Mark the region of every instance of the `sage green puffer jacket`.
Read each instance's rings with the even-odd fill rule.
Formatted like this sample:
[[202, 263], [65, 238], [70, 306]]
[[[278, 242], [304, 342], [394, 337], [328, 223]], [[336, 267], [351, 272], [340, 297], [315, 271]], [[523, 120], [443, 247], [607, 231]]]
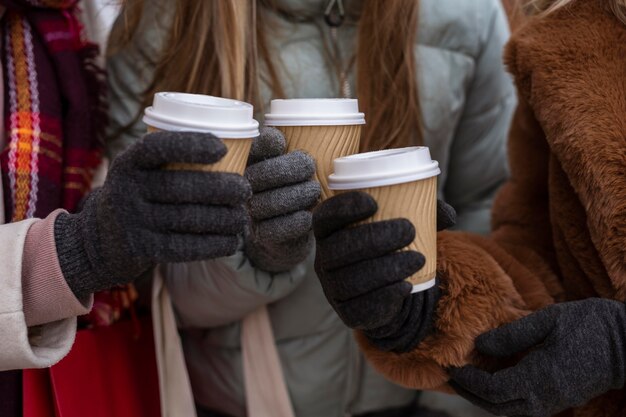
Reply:
[[[241, 251], [231, 257], [212, 261], [167, 266], [166, 279], [178, 316], [195, 397], [201, 406], [239, 417], [246, 416], [243, 384], [240, 339], [240, 321], [247, 313], [267, 304], [289, 393], [298, 417], [337, 417], [381, 410], [410, 404], [416, 393], [393, 385], [374, 372], [364, 361], [355, 344], [350, 330], [344, 327], [325, 299], [313, 268], [313, 252], [308, 260], [285, 273], [272, 275], [253, 268]], [[485, 233], [489, 228], [489, 211], [495, 191], [507, 177], [506, 154], [506, 137], [515, 103], [514, 88], [502, 65], [501, 51], [509, 35], [505, 16], [498, 0], [421, 0], [419, 31], [415, 47], [425, 143], [441, 167], [440, 196], [456, 208], [459, 216], [458, 228]], [[108, 62], [111, 96], [112, 132], [128, 124], [140, 110], [139, 97], [151, 80], [153, 69], [149, 58], [157, 56], [164, 42], [171, 13], [169, 0], [153, 0], [147, 10], [131, 46], [110, 56]], [[272, 55], [280, 66], [287, 97], [337, 97], [337, 82], [323, 59], [323, 47], [318, 26], [314, 24], [293, 24], [276, 15], [270, 44]], [[142, 136], [146, 128], [138, 121], [130, 132], [112, 138], [108, 144], [109, 155], [114, 156]], [[339, 29], [340, 47], [346, 60], [351, 57], [357, 28], [349, 24]], [[327, 2], [320, 0], [277, 0], [280, 4], [312, 14]], [[271, 98], [265, 87], [266, 103]]]

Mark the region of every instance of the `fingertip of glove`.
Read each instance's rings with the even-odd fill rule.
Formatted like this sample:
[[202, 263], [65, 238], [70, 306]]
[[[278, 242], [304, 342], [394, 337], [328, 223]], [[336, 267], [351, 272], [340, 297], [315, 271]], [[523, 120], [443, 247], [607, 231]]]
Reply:
[[212, 147], [226, 149], [221, 139], [211, 133], [205, 132], [188, 132], [158, 131], [149, 133], [144, 136], [144, 139], [155, 141], [165, 142], [169, 144], [172, 143], [185, 147], [191, 147], [197, 144], [201, 145], [210, 142]]
[[366, 193], [358, 191], [352, 191], [333, 196], [316, 207], [313, 212], [313, 227], [316, 238], [323, 238], [348, 225], [366, 219], [376, 213], [378, 207], [376, 202], [371, 196]]
[[225, 247], [225, 256], [230, 256], [236, 253], [239, 246], [239, 239], [236, 237], [231, 237]]
[[[519, 342], [506, 333], [501, 333], [502, 326], [486, 332], [476, 337], [474, 343], [476, 351], [485, 356], [498, 357], [509, 357], [519, 352], [519, 348], [524, 350], [520, 342]], [[524, 342], [532, 340], [532, 337], [529, 335]]]
[[377, 201], [371, 196], [365, 192], [357, 191], [353, 192], [346, 193], [352, 200], [350, 203], [360, 212], [369, 216], [375, 214], [378, 209]]
[[451, 378], [451, 381], [449, 381], [450, 385], [455, 384], [454, 380], [453, 382], [452, 380], [458, 375], [461, 373], [462, 373], [462, 367], [450, 367], [446, 368], [446, 371], [450, 377]]
[[222, 159], [227, 154], [227, 148], [220, 139], [211, 133], [195, 132], [176, 132], [160, 131], [147, 134], [141, 141], [134, 145], [132, 153], [135, 154], [140, 165], [153, 166], [179, 162], [187, 163], [212, 164]]
[[466, 365], [462, 366], [455, 366], [449, 367], [446, 369], [449, 375], [453, 377], [454, 378], [458, 376], [466, 375], [468, 371], [472, 371], [470, 370], [474, 368], [470, 365]]
[[253, 141], [249, 159], [251, 163], [278, 156], [284, 154], [286, 150], [286, 141], [283, 133], [279, 129], [272, 127], [262, 127], [260, 130], [260, 136]]
[[447, 229], [452, 227], [456, 225], [457, 218], [457, 214], [455, 209], [450, 205], [441, 200], [437, 200], [437, 230], [439, 231]]
[[412, 222], [405, 218], [402, 218], [385, 221], [392, 226], [391, 229], [392, 234], [396, 235], [399, 241], [403, 242], [405, 246], [409, 244], [415, 239], [416, 235], [416, 230]]
[[406, 252], [401, 252], [407, 260], [407, 267], [411, 273], [415, 273], [425, 266], [426, 260], [425, 256], [421, 253], [416, 251], [404, 251]]
[[176, 137], [181, 147], [189, 149], [192, 152], [197, 152], [201, 160], [199, 163], [205, 162], [212, 163], [219, 161], [226, 155], [228, 150], [221, 139], [210, 133], [192, 132], [178, 132]]
[[313, 203], [311, 206], [314, 206], [318, 202], [321, 195], [321, 185], [316, 181], [311, 180], [302, 184], [302, 193], [308, 196]]
[[214, 193], [212, 195], [227, 196], [227, 198], [222, 204], [230, 205], [232, 206], [245, 203], [249, 201], [253, 194], [251, 185], [245, 177], [237, 173], [223, 172], [199, 172], [199, 174], [204, 175], [207, 181], [211, 181], [219, 184], [219, 186], [214, 188]]
[[375, 214], [378, 209], [377, 201], [367, 193], [360, 191], [351, 191], [338, 194], [323, 202], [313, 214], [320, 217], [333, 216], [340, 214], [345, 214], [349, 213], [356, 218], [366, 218]]
[[291, 152], [284, 155], [283, 157], [287, 159], [292, 166], [298, 167], [298, 171], [299, 170], [303, 171], [307, 177], [313, 177], [316, 171], [316, 164], [315, 160], [311, 155], [304, 151], [300, 150], [296, 150]]
[[413, 289], [413, 285], [409, 282], [408, 281], [404, 281], [403, 280], [401, 290], [402, 288], [403, 293], [405, 296], [409, 296], [411, 293]]
[[495, 328], [481, 334], [476, 337], [474, 343], [477, 350], [481, 352], [487, 352], [493, 349], [493, 341], [494, 337], [497, 333], [498, 328]]
[[315, 159], [312, 155], [307, 152], [303, 150], [295, 150], [290, 153], [290, 154], [299, 159], [302, 163], [307, 165], [308, 166], [315, 168]]
[[279, 129], [271, 126], [263, 126], [260, 130], [260, 134], [259, 139], [264, 142], [271, 142], [284, 145], [286, 144], [285, 136]]

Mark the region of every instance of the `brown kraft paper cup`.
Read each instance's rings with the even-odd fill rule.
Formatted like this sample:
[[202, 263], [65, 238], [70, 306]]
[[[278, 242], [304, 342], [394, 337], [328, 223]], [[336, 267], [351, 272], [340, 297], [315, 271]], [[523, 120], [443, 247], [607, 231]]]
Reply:
[[329, 188], [328, 177], [332, 172], [334, 159], [358, 153], [362, 125], [365, 124], [365, 117], [358, 109], [358, 100], [337, 98], [312, 99], [280, 99], [272, 100], [270, 104], [270, 112], [265, 115], [265, 124], [280, 129], [285, 135], [288, 151], [301, 150], [311, 155], [316, 160], [316, 180], [321, 184], [321, 199], [325, 200], [334, 194]]
[[378, 211], [362, 223], [366, 223], [403, 218], [407, 219], [414, 225], [416, 233], [414, 241], [401, 250], [413, 250], [423, 254], [426, 262], [423, 268], [407, 279], [414, 286], [413, 292], [423, 291], [434, 285], [436, 276], [437, 254], [436, 210], [437, 204], [437, 177], [440, 171], [437, 161], [432, 161], [428, 147], [411, 147], [356, 154], [334, 160], [334, 172], [329, 178], [329, 187], [336, 192], [362, 191], [372, 196], [377, 201]]
[[334, 159], [345, 156], [354, 154], [358, 152], [360, 139], [361, 125], [343, 125], [339, 126], [277, 126], [284, 133], [287, 143], [287, 150], [290, 152], [296, 150], [303, 150], [312, 156], [316, 162], [316, 180], [321, 184], [321, 199], [324, 200], [330, 197], [333, 193], [328, 187], [328, 177], [332, 172]]
[[413, 250], [421, 253], [425, 256], [426, 262], [423, 268], [415, 274], [408, 278], [409, 282], [414, 285], [425, 283], [435, 278], [437, 261], [436, 214], [437, 186], [437, 177], [413, 182], [381, 187], [368, 188], [360, 190], [371, 195], [378, 202], [378, 211], [366, 222], [371, 222], [401, 218], [406, 218], [414, 225], [416, 232], [416, 239], [403, 250]]
[[148, 132], [163, 131], [190, 132], [200, 132], [211, 133], [222, 140], [227, 149], [226, 155], [219, 161], [214, 164], [199, 164], [179, 163], [169, 164], [168, 169], [229, 172], [243, 175], [246, 167], [249, 154], [253, 141], [259, 135], [258, 122], [253, 119], [253, 106], [248, 103], [224, 98], [205, 95], [174, 92], [159, 92], [154, 95], [152, 105], [144, 110], [143, 120], [147, 127]]

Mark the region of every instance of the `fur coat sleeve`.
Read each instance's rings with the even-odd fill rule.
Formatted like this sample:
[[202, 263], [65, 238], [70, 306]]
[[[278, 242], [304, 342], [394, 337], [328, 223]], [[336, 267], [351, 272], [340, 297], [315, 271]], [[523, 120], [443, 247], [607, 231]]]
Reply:
[[357, 332], [357, 339], [367, 358], [377, 370], [395, 382], [411, 388], [448, 390], [446, 368], [460, 366], [481, 361], [473, 354], [473, 342], [476, 337], [486, 331], [515, 320], [553, 302], [555, 298], [561, 297], [563, 291], [554, 269], [555, 265], [548, 205], [548, 162], [550, 155], [543, 133], [526, 101], [522, 101], [517, 109], [509, 142], [509, 157], [511, 168], [511, 177], [500, 192], [494, 204], [494, 232], [488, 237], [456, 232], [441, 232], [438, 236], [438, 271], [444, 295], [439, 302], [436, 316], [435, 331], [412, 352], [401, 354], [380, 351], [373, 347], [363, 335]]
[[395, 382], [417, 389], [439, 389], [447, 381], [446, 368], [471, 363], [488, 365], [472, 351], [475, 336], [557, 301], [598, 296], [626, 300], [626, 60], [626, 31], [601, 0], [578, 1], [546, 18], [529, 20], [515, 35], [507, 46], [505, 59], [518, 87], [519, 104], [509, 139], [510, 180], [500, 191], [493, 208], [493, 231], [489, 237], [445, 232], [440, 234], [438, 244], [438, 269], [444, 294], [438, 305], [434, 332], [412, 352], [401, 354], [377, 351], [360, 333], [357, 338], [367, 357], [377, 369]]

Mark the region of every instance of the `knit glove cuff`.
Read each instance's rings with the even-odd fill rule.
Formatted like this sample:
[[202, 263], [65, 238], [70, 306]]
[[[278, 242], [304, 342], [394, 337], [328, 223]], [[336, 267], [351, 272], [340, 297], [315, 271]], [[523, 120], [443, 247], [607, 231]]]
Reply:
[[438, 283], [431, 289], [418, 293], [412, 294], [404, 300], [402, 309], [390, 324], [376, 329], [363, 331], [363, 334], [366, 336], [373, 346], [383, 351], [399, 353], [405, 353], [413, 350], [430, 334], [434, 327], [436, 307], [441, 295]]
[[81, 299], [97, 291], [106, 289], [116, 285], [125, 283], [149, 269], [152, 265], [144, 265], [136, 271], [129, 270], [122, 274], [110, 270], [104, 260], [100, 255], [102, 250], [99, 235], [96, 214], [98, 200], [102, 193], [100, 189], [92, 192], [85, 203], [84, 210], [77, 214], [62, 213], [56, 219], [54, 227], [55, 242], [61, 270], [68, 285], [76, 297]]

